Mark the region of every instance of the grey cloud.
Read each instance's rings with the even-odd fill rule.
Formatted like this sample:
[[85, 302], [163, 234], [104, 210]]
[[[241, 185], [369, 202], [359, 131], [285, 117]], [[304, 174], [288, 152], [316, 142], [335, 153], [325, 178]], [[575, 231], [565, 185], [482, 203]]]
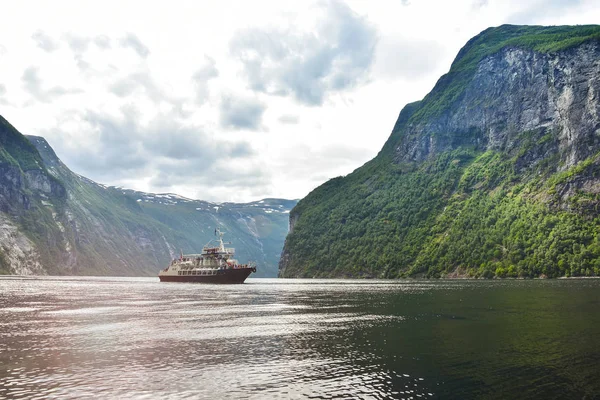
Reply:
[[226, 187], [229, 191], [233, 190], [258, 186], [264, 187], [270, 183], [270, 173], [262, 168], [252, 168], [245, 170], [239, 166], [243, 164], [243, 160], [231, 160], [228, 165], [223, 165], [216, 163], [201, 166], [203, 173], [192, 175], [188, 173], [182, 175], [181, 171], [189, 171], [192, 169], [198, 170], [198, 165], [189, 162], [180, 164], [177, 169], [167, 170], [161, 170], [156, 173], [150, 181], [151, 185], [161, 190], [167, 190], [171, 187], [184, 184], [189, 185], [206, 187], [206, 191], [198, 193], [198, 198], [207, 199], [207, 194], [219, 188]]
[[285, 115], [281, 115], [278, 119], [279, 122], [283, 124], [298, 124], [299, 120], [299, 117], [296, 115], [291, 115], [287, 114]]
[[539, 23], [540, 19], [563, 15], [567, 9], [576, 7], [582, 4], [582, 0], [539, 0], [537, 1], [531, 2], [525, 7], [519, 11], [511, 15], [507, 18], [507, 22], [513, 24], [532, 24]]
[[121, 79], [114, 83], [109, 86], [110, 93], [111, 92], [119, 97], [126, 97], [132, 94], [136, 89], [136, 88], [140, 86], [139, 82], [138, 82], [130, 77], [130, 79]]
[[121, 46], [134, 50], [140, 57], [145, 58], [150, 54], [150, 50], [136, 35], [132, 33], [128, 33], [125, 37], [120, 40]]
[[395, 39], [383, 39], [379, 44], [377, 51], [375, 64], [373, 68], [376, 73], [383, 76], [392, 78], [401, 77], [409, 79], [421, 77], [435, 70], [439, 65], [446, 51], [445, 47], [440, 43], [432, 41], [415, 40], [411, 39], [393, 38]]
[[204, 62], [192, 76], [192, 81], [194, 82], [196, 94], [196, 100], [198, 104], [202, 104], [205, 102], [209, 95], [208, 83], [210, 80], [219, 76], [219, 72], [216, 66], [215, 60], [210, 57], [206, 56]]
[[116, 95], [120, 97], [126, 97], [132, 94], [136, 89], [140, 88], [144, 90], [149, 97], [155, 101], [157, 101], [162, 98], [163, 94], [149, 74], [145, 72], [136, 72], [130, 74], [126, 77], [121, 79], [110, 85], [109, 90]]
[[326, 17], [320, 20], [313, 33], [299, 34], [285, 31], [252, 29], [238, 32], [230, 44], [230, 52], [240, 58], [249, 87], [253, 90], [275, 95], [292, 96], [299, 102], [309, 105], [320, 105], [328, 93], [346, 90], [365, 82], [372, 62], [377, 41], [376, 29], [364, 18], [357, 15], [346, 5], [338, 1], [330, 1], [325, 4]]
[[47, 52], [52, 52], [56, 50], [60, 47], [58, 42], [48, 35], [42, 31], [39, 30], [32, 34], [31, 38], [36, 42], [37, 46]]
[[89, 38], [76, 35], [71, 33], [67, 33], [64, 37], [72, 51], [77, 53], [81, 53], [86, 52], [88, 48], [91, 41]]
[[98, 36], [97, 36], [93, 39], [94, 43], [98, 48], [105, 49], [110, 49], [111, 47], [111, 39], [104, 35], [100, 35]]
[[39, 75], [39, 68], [31, 66], [26, 69], [23, 74], [21, 79], [25, 90], [39, 101], [46, 103], [50, 102], [56, 98], [66, 95], [81, 93], [82, 89], [68, 88], [64, 88], [59, 86], [55, 86], [48, 89], [45, 89]]
[[66, 33], [64, 37], [69, 47], [73, 53], [74, 58], [79, 69], [83, 71], [89, 70], [91, 66], [89, 63], [84, 60], [83, 55], [88, 49], [91, 42], [91, 38], [79, 36], [71, 33]]
[[242, 97], [234, 97], [230, 95], [225, 97], [221, 100], [220, 107], [220, 123], [223, 128], [258, 130], [261, 128], [263, 114], [266, 109], [266, 105], [256, 100]]
[[126, 97], [134, 93], [138, 89], [143, 89], [147, 96], [155, 102], [159, 102], [162, 100], [168, 100], [168, 96], [159, 88], [150, 74], [146, 71], [140, 71], [129, 74], [127, 77], [120, 79], [109, 86], [109, 90], [114, 94], [120, 97]]
[[217, 165], [213, 170], [213, 174], [201, 176], [199, 182], [209, 185], [214, 181], [214, 177], [218, 177], [219, 181], [225, 183], [229, 187], [249, 187], [268, 184], [270, 181], [270, 174], [262, 168], [254, 167], [247, 170], [242, 169], [237, 166], [235, 161], [228, 166]]
[[237, 143], [224, 145], [225, 150], [225, 154], [235, 158], [240, 158], [249, 157], [254, 155], [254, 151], [250, 145], [246, 142], [239, 142]]
[[186, 99], [179, 97], [175, 97], [165, 92], [155, 81], [149, 71], [145, 70], [141, 70], [132, 73], [123, 78], [117, 80], [110, 84], [108, 88], [110, 92], [121, 98], [125, 98], [138, 93], [143, 93], [149, 99], [156, 104], [163, 103], [167, 103], [180, 114], [178, 115], [186, 118], [186, 113], [183, 108]]
[[73, 165], [100, 177], [105, 178], [116, 175], [124, 176], [144, 169], [150, 161], [142, 152], [140, 144], [137, 138], [138, 134], [136, 130], [136, 113], [131, 110], [124, 110], [122, 119], [100, 114], [89, 110], [81, 115], [82, 120], [87, 122], [93, 131], [97, 133], [97, 141], [92, 148], [78, 149], [73, 153], [68, 154], [66, 158], [73, 161]]
[[[156, 188], [167, 188], [180, 182], [196, 180], [211, 179], [210, 171], [215, 171], [215, 165], [223, 161], [230, 163], [239, 162], [255, 154], [248, 142], [241, 141], [232, 143], [216, 140], [200, 126], [187, 126], [171, 113], [156, 116], [150, 123], [144, 125], [140, 124], [141, 116], [137, 108], [133, 106], [121, 107], [120, 115], [114, 116], [90, 110], [82, 112], [78, 111], [67, 118], [83, 121], [84, 125], [80, 130], [84, 133], [86, 145], [75, 145], [72, 141], [56, 140], [57, 144], [56, 149], [65, 163], [76, 171], [99, 182], [115, 182], [136, 179], [151, 178], [151, 184]], [[60, 127], [55, 127], [44, 134], [56, 138], [61, 136]]]

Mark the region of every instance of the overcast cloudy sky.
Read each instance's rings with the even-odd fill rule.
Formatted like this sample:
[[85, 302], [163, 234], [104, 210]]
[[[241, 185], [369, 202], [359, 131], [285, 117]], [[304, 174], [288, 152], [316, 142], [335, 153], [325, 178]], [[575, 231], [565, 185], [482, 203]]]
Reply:
[[596, 0], [506, 0], [270, 1], [106, 1], [15, 1], [3, 3], [0, 30], [0, 113], [23, 133], [45, 136], [62, 160], [74, 171], [101, 183], [152, 192], [173, 192], [192, 198], [215, 201], [249, 201], [267, 197], [300, 198], [328, 179], [351, 172], [376, 155], [388, 137], [400, 110], [406, 103], [421, 99], [447, 70], [462, 44], [485, 28], [505, 24], [583, 24], [600, 22], [600, 3]]

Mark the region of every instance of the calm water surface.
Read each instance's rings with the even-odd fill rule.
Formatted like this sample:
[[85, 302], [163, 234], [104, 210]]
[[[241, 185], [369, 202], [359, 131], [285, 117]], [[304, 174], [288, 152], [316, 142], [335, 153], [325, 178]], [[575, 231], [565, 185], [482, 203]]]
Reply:
[[154, 278], [0, 278], [0, 398], [190, 398], [314, 398], [318, 399], [343, 398], [458, 398], [537, 398], [541, 399], [600, 398], [600, 280], [504, 281], [348, 281], [249, 279], [245, 285], [227, 286], [169, 283], [160, 283]]

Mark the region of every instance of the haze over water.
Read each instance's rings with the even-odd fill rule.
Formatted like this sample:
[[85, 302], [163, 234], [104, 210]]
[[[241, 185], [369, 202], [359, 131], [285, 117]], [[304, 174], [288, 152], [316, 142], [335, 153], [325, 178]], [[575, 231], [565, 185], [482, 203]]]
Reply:
[[600, 398], [600, 280], [496, 281], [359, 281], [250, 279], [243, 285], [228, 286], [160, 283], [156, 278], [32, 278], [0, 277], [0, 398], [251, 398], [541, 398]]

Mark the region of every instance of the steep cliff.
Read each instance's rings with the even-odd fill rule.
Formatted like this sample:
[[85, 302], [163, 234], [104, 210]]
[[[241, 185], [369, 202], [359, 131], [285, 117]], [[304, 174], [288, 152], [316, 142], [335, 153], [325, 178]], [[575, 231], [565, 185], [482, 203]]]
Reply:
[[181, 252], [196, 252], [213, 237], [214, 228], [218, 226], [226, 232], [237, 248], [240, 261], [256, 261], [258, 265], [258, 276], [276, 276], [278, 259], [287, 229], [288, 212], [297, 202], [288, 200], [271, 199], [245, 204], [216, 204], [187, 199], [171, 194], [150, 194], [101, 185], [74, 173], [59, 159], [44, 138], [33, 136], [24, 137], [2, 117], [0, 124], [0, 273], [19, 274], [104, 275], [154, 275]]
[[325, 276], [382, 277], [462, 275], [479, 276], [548, 276], [600, 274], [600, 226], [598, 217], [600, 185], [600, 26], [557, 27], [507, 26], [487, 29], [469, 41], [457, 56], [448, 74], [441, 77], [431, 92], [421, 101], [407, 105], [401, 112], [390, 137], [377, 157], [346, 177], [329, 181], [301, 200], [290, 216], [293, 228], [287, 238], [280, 264], [280, 276]]
[[[58, 258], [65, 248], [61, 248], [62, 243], [55, 243], [56, 236], [60, 231], [54, 220], [59, 210], [63, 210], [66, 200], [66, 191], [64, 185], [49, 173], [35, 147], [11, 125], [0, 116], [0, 179], [0, 273], [11, 273], [28, 274], [45, 272], [42, 257]], [[34, 222], [40, 225], [34, 234], [29, 230]], [[45, 245], [35, 246], [36, 241], [46, 244], [54, 242], [55, 246], [51, 248]]]

